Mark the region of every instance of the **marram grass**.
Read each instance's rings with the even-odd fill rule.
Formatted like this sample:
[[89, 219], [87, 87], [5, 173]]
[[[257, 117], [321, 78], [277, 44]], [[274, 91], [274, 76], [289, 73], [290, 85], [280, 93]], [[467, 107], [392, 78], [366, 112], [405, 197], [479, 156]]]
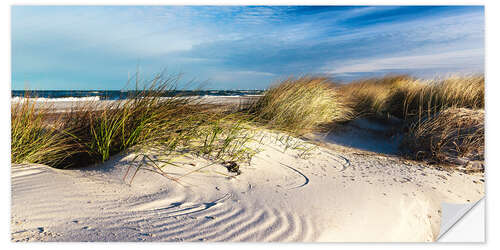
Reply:
[[402, 145], [407, 149], [412, 157], [418, 159], [433, 159], [438, 162], [448, 162], [452, 159], [460, 158], [470, 160], [484, 160], [484, 110], [475, 110], [463, 108], [450, 108], [424, 118], [410, 125], [409, 130], [405, 135]]
[[[248, 162], [257, 152], [247, 145], [256, 141], [252, 129], [263, 126], [285, 131], [295, 135], [317, 129], [324, 125], [352, 119], [363, 115], [382, 118], [395, 117], [404, 120], [410, 129], [406, 138], [407, 145], [423, 145], [422, 139], [429, 136], [425, 131], [446, 131], [450, 133], [441, 137], [434, 136], [429, 147], [415, 149], [433, 157], [442, 157], [444, 150], [455, 144], [457, 155], [466, 155], [472, 152], [481, 151], [479, 147], [483, 144], [480, 129], [464, 139], [454, 137], [464, 135], [460, 127], [465, 123], [450, 121], [464, 117], [433, 118], [445, 110], [460, 108], [484, 110], [484, 76], [451, 77], [444, 79], [423, 80], [407, 76], [391, 76], [361, 80], [344, 85], [339, 85], [324, 77], [307, 76], [296, 78], [291, 77], [275, 84], [245, 112], [215, 110], [193, 98], [187, 98], [174, 95], [180, 77], [165, 77], [161, 74], [144, 84], [144, 88], [125, 100], [106, 104], [102, 102], [83, 102], [75, 107], [71, 112], [57, 113], [49, 108], [39, 108], [29, 96], [20, 102], [13, 103], [11, 111], [11, 157], [13, 163], [39, 163], [57, 167], [83, 166], [108, 160], [113, 155], [129, 150], [140, 151], [148, 148], [160, 151], [168, 158], [188, 154], [204, 157], [215, 162]], [[482, 123], [476, 126], [484, 128]]]
[[146, 84], [144, 89], [125, 100], [113, 102], [106, 105], [100, 105], [95, 102], [82, 103], [69, 113], [66, 119], [66, 123], [73, 130], [78, 143], [87, 150], [87, 154], [101, 161], [107, 161], [110, 156], [123, 151], [136, 145], [144, 143], [150, 140], [156, 140], [165, 136], [166, 132], [191, 128], [187, 123], [190, 119], [192, 112], [187, 112], [192, 101], [190, 99], [173, 96], [166, 98], [162, 96], [174, 93], [175, 82], [170, 78], [164, 78], [157, 76], [150, 82]]
[[[388, 100], [395, 90], [395, 86], [401, 82], [407, 82], [415, 80], [408, 75], [396, 75], [394, 76], [390, 75], [380, 78], [369, 78], [356, 81], [340, 86], [337, 90], [342, 99], [343, 103], [348, 106], [351, 107], [356, 117], [368, 116], [371, 117], [387, 117], [387, 112]], [[396, 106], [402, 106], [403, 102]]]
[[59, 113], [56, 123], [48, 119], [47, 113], [54, 114], [56, 110], [46, 109], [37, 109], [35, 101], [28, 97], [22, 102], [13, 106], [12, 111], [12, 163], [41, 163], [60, 168], [79, 167], [106, 161], [113, 155], [129, 150], [140, 152], [144, 147], [158, 150], [168, 155], [174, 155], [179, 151], [188, 152], [217, 162], [232, 161], [248, 161], [256, 152], [245, 146], [254, 139], [248, 125], [248, 118], [242, 115], [237, 116], [212, 110], [207, 105], [200, 103], [198, 99], [182, 97], [174, 95], [179, 78], [157, 75], [154, 79], [144, 84], [144, 88], [125, 100], [106, 103], [95, 101], [78, 103], [70, 112]]
[[349, 112], [347, 108], [341, 102], [339, 97], [335, 89], [335, 84], [328, 79], [323, 77], [304, 76], [304, 77], [295, 78], [291, 77], [276, 84], [266, 91], [263, 96], [254, 104], [250, 111], [259, 119], [265, 122], [269, 127], [295, 132], [300, 132], [312, 130], [319, 125], [346, 119]]
[[[484, 82], [484, 76], [473, 76], [461, 77], [456, 76], [443, 79], [437, 79], [425, 81], [402, 83], [397, 87], [402, 92], [403, 98], [397, 99], [394, 92], [388, 101], [388, 112], [392, 112], [400, 117], [407, 119], [410, 118], [420, 118], [424, 116], [430, 116], [449, 108], [484, 109], [484, 93], [485, 89]], [[404, 100], [402, 109], [398, 107], [400, 104], [400, 100]], [[392, 111], [390, 107], [397, 107], [396, 111]]]
[[53, 115], [51, 124], [46, 122], [50, 115], [49, 113], [50, 109], [37, 108], [34, 102], [28, 97], [23, 101], [12, 104], [11, 111], [11, 162], [16, 163], [34, 163], [45, 164], [54, 166], [59, 164], [69, 156], [68, 152], [72, 147], [71, 142], [71, 138], [67, 133], [71, 131], [65, 131], [61, 127], [60, 120], [57, 115]]
[[339, 92], [345, 99], [346, 104], [353, 108], [357, 116], [373, 116], [383, 118], [391, 116], [403, 119], [413, 119], [431, 115], [452, 107], [459, 108], [484, 109], [484, 76], [480, 75], [464, 76], [455, 76], [444, 79], [435, 79], [427, 80], [419, 79], [404, 75], [399, 76], [388, 76], [380, 78], [371, 78], [358, 81], [345, 85], [339, 88]]

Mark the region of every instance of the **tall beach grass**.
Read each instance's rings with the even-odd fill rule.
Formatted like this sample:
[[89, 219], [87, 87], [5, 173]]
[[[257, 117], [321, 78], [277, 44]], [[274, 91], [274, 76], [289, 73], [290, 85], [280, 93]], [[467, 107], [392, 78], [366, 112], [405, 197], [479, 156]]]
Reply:
[[158, 74], [149, 82], [145, 83], [143, 89], [135, 92], [125, 100], [112, 102], [103, 105], [96, 102], [83, 102], [75, 107], [65, 118], [65, 124], [74, 131], [75, 144], [86, 149], [86, 156], [101, 161], [106, 161], [112, 155], [125, 150], [133, 146], [161, 138], [166, 138], [167, 134], [172, 136], [171, 131], [175, 131], [184, 127], [189, 128], [186, 122], [190, 121], [190, 115], [197, 112], [192, 112], [193, 101], [188, 98], [181, 98], [174, 95], [178, 77], [164, 77]]
[[462, 161], [464, 165], [469, 161], [484, 161], [484, 110], [477, 110], [462, 108], [449, 108], [431, 116], [428, 116], [415, 123], [410, 124], [409, 129], [404, 138], [402, 145], [417, 159], [432, 159], [438, 162], [458, 162]]
[[[351, 107], [355, 117], [374, 117], [387, 118], [388, 101], [391, 97], [395, 88], [402, 82], [412, 82], [416, 80], [407, 75], [389, 75], [381, 78], [370, 78], [354, 81], [341, 86], [337, 90], [342, 100], [347, 106]], [[403, 105], [402, 101], [399, 106]]]
[[429, 80], [419, 79], [404, 75], [367, 79], [348, 84], [338, 89], [346, 99], [347, 104], [351, 106], [358, 116], [365, 116], [385, 119], [393, 117], [400, 119], [406, 129], [403, 142], [401, 146], [413, 159], [430, 159], [437, 162], [448, 162], [452, 159], [462, 158], [470, 160], [484, 160], [484, 101], [485, 82], [484, 75], [454, 76], [442, 79], [438, 78]]
[[305, 76], [297, 78], [291, 77], [275, 84], [265, 92], [263, 96], [254, 104], [250, 111], [258, 120], [262, 121], [270, 127], [289, 131], [296, 133], [312, 130], [319, 125], [347, 119], [349, 112], [348, 108], [342, 103], [335, 89], [335, 85], [332, 81], [324, 77]]
[[[34, 163], [45, 164], [54, 166], [59, 164], [71, 155], [68, 151], [72, 149], [71, 142], [70, 131], [65, 131], [62, 125], [61, 119], [59, 115], [50, 115], [50, 108], [37, 109], [34, 102], [30, 98], [28, 94], [25, 100], [21, 102], [13, 103], [11, 109], [11, 162], [16, 163]], [[52, 123], [46, 123], [49, 118]]]
[[219, 111], [215, 112], [207, 105], [199, 102], [198, 98], [175, 95], [180, 77], [176, 76], [166, 76], [159, 74], [149, 81], [141, 82], [143, 89], [136, 91], [126, 99], [121, 101], [103, 102], [96, 101], [82, 102], [72, 107], [71, 111], [58, 113], [56, 123], [46, 118], [56, 115], [56, 110], [36, 108], [36, 104], [29, 96], [22, 102], [12, 107], [12, 162], [17, 163], [21, 162], [42, 163], [61, 168], [83, 166], [108, 160], [112, 155], [132, 149], [137, 150], [144, 147], [150, 147], [163, 150], [167, 153], [171, 151], [184, 150], [215, 160], [225, 161], [230, 160], [244, 160], [253, 154], [244, 146], [251, 136], [245, 133], [241, 122], [238, 117], [231, 116]]
[[388, 76], [380, 78], [375, 78], [367, 79], [351, 83], [339, 88], [339, 92], [346, 98], [347, 102], [356, 112], [357, 116], [373, 116], [382, 118], [386, 118], [391, 116], [406, 120], [411, 119], [420, 118], [431, 115], [452, 107], [459, 108], [480, 109], [484, 109], [484, 76], [480, 75], [464, 76], [454, 76], [443, 79], [438, 78], [429, 80], [418, 79], [405, 75], [398, 76]]
[[[442, 152], [453, 144], [458, 155], [465, 156], [477, 149], [482, 141], [484, 123], [477, 123], [475, 127], [482, 127], [464, 137], [468, 130], [463, 130], [466, 123], [452, 121], [468, 119], [463, 116], [444, 115], [460, 108], [475, 110], [484, 110], [484, 77], [479, 75], [428, 80], [419, 79], [405, 75], [397, 75], [359, 80], [345, 85], [336, 84], [328, 78], [315, 76], [291, 77], [274, 84], [258, 100], [245, 110], [233, 110], [215, 109], [193, 97], [184, 97], [175, 95], [181, 76], [159, 74], [149, 81], [136, 81], [136, 86], [145, 86], [123, 101], [105, 102], [95, 101], [83, 102], [73, 107], [70, 112], [57, 112], [49, 107], [40, 107], [28, 96], [21, 102], [13, 103], [11, 111], [11, 157], [13, 163], [41, 163], [56, 167], [84, 166], [108, 160], [113, 155], [129, 150], [155, 149], [169, 156], [184, 154], [191, 154], [209, 159], [215, 162], [248, 162], [257, 152], [247, 145], [255, 140], [253, 130], [261, 126], [285, 131], [293, 135], [299, 135], [333, 123], [342, 122], [365, 116], [385, 119], [393, 117], [401, 119], [407, 126], [406, 145], [416, 154], [442, 158]], [[430, 136], [426, 131], [434, 133], [432, 140], [423, 140]], [[438, 136], [434, 136], [437, 131], [443, 132]]]

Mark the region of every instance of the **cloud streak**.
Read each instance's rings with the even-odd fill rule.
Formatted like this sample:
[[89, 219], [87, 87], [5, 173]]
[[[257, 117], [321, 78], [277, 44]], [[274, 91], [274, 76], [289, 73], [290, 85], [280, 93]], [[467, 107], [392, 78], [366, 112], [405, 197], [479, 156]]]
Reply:
[[186, 72], [186, 77], [210, 81], [212, 88], [226, 89], [231, 88], [265, 88], [274, 80], [284, 76], [308, 73], [326, 73], [349, 79], [392, 71], [406, 71], [413, 74], [424, 75], [457, 71], [484, 71], [484, 9], [480, 7], [456, 7], [340, 6], [318, 7], [283, 6], [184, 6], [122, 7], [118, 6], [84, 7], [58, 7], [14, 6], [12, 10], [12, 61], [13, 89], [23, 88], [25, 82], [38, 89], [120, 89], [126, 81], [127, 73], [135, 70], [139, 63], [145, 76], [166, 68], [175, 71]]
[[326, 73], [336, 75], [347, 74], [352, 75], [353, 73], [376, 72], [407, 71], [410, 72], [418, 70], [441, 70], [457, 70], [457, 65], [466, 65], [473, 71], [481, 71], [483, 66], [482, 62], [476, 59], [484, 57], [484, 51], [481, 49], [471, 49], [473, 50], [457, 51], [424, 55], [405, 56], [395, 57], [378, 58], [358, 61], [344, 62], [345, 66], [339, 67]]

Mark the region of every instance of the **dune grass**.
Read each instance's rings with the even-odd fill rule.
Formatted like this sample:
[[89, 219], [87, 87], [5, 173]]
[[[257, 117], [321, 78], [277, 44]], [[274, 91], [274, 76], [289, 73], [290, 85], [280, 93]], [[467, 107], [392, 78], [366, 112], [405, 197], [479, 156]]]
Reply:
[[158, 74], [153, 80], [145, 85], [144, 89], [135, 93], [124, 100], [101, 105], [97, 102], [87, 102], [76, 106], [66, 117], [66, 125], [74, 131], [75, 144], [85, 148], [89, 156], [100, 161], [106, 161], [112, 155], [149, 140], [156, 140], [172, 134], [168, 132], [190, 127], [185, 123], [190, 121], [190, 115], [194, 106], [189, 98], [174, 97], [176, 78], [170, 77], [164, 78]]
[[197, 154], [215, 161], [224, 162], [228, 162], [232, 161], [239, 162], [249, 162], [253, 156], [258, 152], [247, 145], [250, 143], [255, 141], [256, 133], [248, 122], [232, 115], [229, 115], [225, 117], [214, 119], [209, 123], [196, 130], [196, 134], [194, 137], [194, 143], [191, 147]]
[[[388, 103], [387, 102], [396, 86], [402, 82], [410, 82], [414, 79], [406, 75], [389, 75], [381, 78], [369, 78], [356, 81], [340, 86], [337, 90], [343, 101], [347, 106], [351, 107], [355, 117], [374, 117], [387, 118], [388, 115], [387, 110]], [[402, 101], [399, 106], [403, 105]]]
[[449, 108], [431, 116], [426, 117], [410, 125], [409, 130], [405, 135], [402, 145], [417, 159], [433, 159], [438, 162], [456, 162], [456, 159], [464, 159], [465, 161], [474, 160], [484, 160], [484, 110], [475, 110], [463, 108]]
[[68, 157], [68, 151], [72, 148], [70, 144], [71, 140], [67, 132], [61, 129], [61, 121], [58, 117], [52, 118], [51, 125], [45, 121], [50, 118], [49, 113], [50, 109], [37, 109], [34, 102], [28, 96], [24, 101], [12, 104], [11, 111], [11, 162], [16, 163], [35, 163], [51, 165], [58, 165]]
[[[193, 127], [175, 131], [175, 135], [161, 136], [156, 136], [154, 140], [150, 140], [135, 148], [135, 156], [133, 160], [137, 165], [137, 167], [131, 178], [131, 183], [139, 169], [147, 166], [171, 180], [181, 184], [180, 179], [195, 172], [201, 172], [205, 169], [216, 164], [220, 164], [226, 167], [229, 172], [242, 173], [239, 169], [240, 164], [249, 163], [258, 150], [249, 145], [258, 141], [254, 140], [256, 135], [255, 130], [247, 121], [234, 116], [231, 114], [224, 114], [208, 112], [201, 116], [197, 116], [190, 125]], [[174, 177], [169, 175], [165, 172], [165, 168], [170, 167], [182, 167], [177, 161], [189, 156], [189, 155], [206, 159], [212, 163], [193, 169], [186, 169], [187, 173], [179, 177]], [[215, 173], [229, 177], [232, 175], [213, 170]], [[155, 157], [151, 158], [151, 152]], [[126, 177], [130, 169], [127, 172]]]
[[[165, 157], [162, 167], [171, 164], [170, 159], [187, 154], [197, 155], [219, 163], [248, 162], [258, 152], [247, 145], [256, 141], [254, 129], [261, 126], [285, 131], [296, 136], [319, 128], [323, 125], [341, 122], [363, 116], [375, 117], [384, 119], [395, 117], [404, 120], [407, 126], [406, 145], [413, 153], [441, 159], [444, 152], [454, 145], [457, 156], [466, 156], [475, 150], [479, 152], [484, 132], [463, 132], [464, 124], [453, 119], [469, 121], [462, 116], [439, 115], [445, 111], [459, 108], [484, 109], [484, 76], [449, 77], [445, 79], [423, 80], [404, 75], [389, 76], [362, 80], [343, 85], [339, 85], [324, 77], [306, 76], [295, 78], [291, 77], [275, 84], [245, 111], [223, 111], [211, 108], [194, 97], [175, 96], [180, 76], [159, 74], [149, 81], [140, 82], [136, 79], [136, 85], [144, 85], [143, 89], [137, 90], [125, 100], [113, 102], [83, 102], [77, 105], [69, 112], [56, 113], [49, 108], [40, 108], [28, 97], [12, 106], [11, 125], [11, 157], [13, 163], [40, 163], [62, 168], [76, 166], [83, 166], [108, 160], [113, 155], [129, 150], [141, 152], [145, 149], [161, 152]], [[440, 131], [440, 136], [430, 136], [429, 131], [434, 134]]]
[[[484, 109], [484, 76], [478, 76], [456, 77], [423, 81], [418, 81], [400, 82], [388, 100], [387, 111], [395, 116], [406, 119], [416, 118], [420, 119], [424, 116], [430, 116], [438, 113], [446, 109], [453, 108]], [[402, 101], [403, 107], [397, 107]]]
[[322, 124], [329, 123], [346, 119], [349, 111], [341, 102], [335, 89], [335, 84], [327, 78], [322, 77], [304, 76], [297, 78], [290, 77], [276, 84], [266, 91], [263, 96], [251, 107], [250, 112], [259, 120], [263, 122], [270, 127], [288, 131], [295, 133], [299, 133], [313, 129]]
[[342, 86], [339, 91], [345, 98], [349, 106], [356, 112], [356, 116], [365, 116], [386, 119], [393, 117], [400, 119], [405, 123], [403, 127], [407, 130], [404, 134], [404, 139], [401, 145], [411, 158], [418, 159], [428, 159], [438, 162], [445, 162], [451, 158], [484, 159], [484, 118], [477, 118], [484, 116], [479, 115], [484, 109], [484, 94], [485, 88], [483, 75], [457, 76], [441, 79], [422, 80], [405, 75], [366, 79]]
[[177, 76], [166, 76], [159, 74], [150, 81], [141, 83], [144, 88], [135, 92], [125, 100], [105, 103], [99, 102], [83, 102], [72, 107], [71, 112], [64, 112], [58, 115], [57, 129], [53, 128], [53, 121], [46, 120], [46, 114], [56, 111], [36, 109], [32, 100], [28, 97], [22, 106], [14, 106], [12, 110], [12, 162], [44, 163], [54, 167], [62, 168], [87, 165], [106, 161], [113, 155], [128, 150], [149, 147], [168, 152], [183, 150], [218, 161], [245, 161], [254, 154], [245, 144], [251, 140], [251, 133], [247, 133], [247, 127], [243, 126], [244, 119], [219, 112], [215, 112], [194, 97], [182, 97], [175, 94], [179, 79]]
[[418, 118], [431, 115], [452, 107], [459, 108], [484, 109], [484, 76], [480, 75], [466, 76], [455, 76], [444, 79], [438, 79], [424, 80], [415, 78], [405, 75], [389, 76], [379, 78], [372, 78], [359, 81], [348, 84], [339, 88], [339, 92], [346, 98], [346, 103], [352, 107], [356, 112], [357, 116], [369, 116], [382, 118], [395, 117], [406, 120]]

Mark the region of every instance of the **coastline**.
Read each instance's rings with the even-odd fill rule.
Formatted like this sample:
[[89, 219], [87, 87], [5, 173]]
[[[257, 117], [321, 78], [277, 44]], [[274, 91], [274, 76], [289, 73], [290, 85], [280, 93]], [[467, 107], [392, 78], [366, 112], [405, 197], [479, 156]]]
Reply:
[[[118, 103], [126, 101], [124, 100], [104, 100], [94, 97], [79, 97], [77, 98], [30, 98], [30, 101], [34, 103], [36, 108], [41, 108], [50, 109], [56, 112], [66, 112], [79, 106], [84, 106], [85, 103], [96, 103], [103, 108]], [[198, 104], [207, 105], [230, 106], [236, 106], [247, 107], [254, 101], [258, 99], [262, 95], [246, 95], [244, 96], [201, 96], [179, 97], [175, 97], [178, 99], [186, 98], [191, 99]], [[21, 103], [25, 101], [25, 98], [11, 98], [11, 104]], [[164, 99], [168, 99], [170, 97], [163, 97]]]

